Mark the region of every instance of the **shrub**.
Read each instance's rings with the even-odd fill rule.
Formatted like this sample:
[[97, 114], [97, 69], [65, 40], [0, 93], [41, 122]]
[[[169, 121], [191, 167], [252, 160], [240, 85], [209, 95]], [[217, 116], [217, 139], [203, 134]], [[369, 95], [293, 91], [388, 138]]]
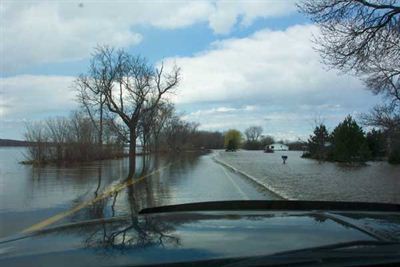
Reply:
[[225, 133], [224, 140], [224, 145], [226, 149], [231, 150], [236, 150], [239, 148], [242, 138], [240, 131], [233, 129], [231, 129]]

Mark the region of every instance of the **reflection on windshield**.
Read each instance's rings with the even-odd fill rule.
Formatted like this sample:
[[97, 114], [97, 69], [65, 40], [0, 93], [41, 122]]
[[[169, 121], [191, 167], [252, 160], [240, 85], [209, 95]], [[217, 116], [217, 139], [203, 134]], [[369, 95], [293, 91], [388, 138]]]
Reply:
[[[330, 214], [311, 212], [278, 212], [258, 211], [246, 212], [239, 216], [235, 211], [219, 212], [194, 212], [178, 213], [150, 214], [138, 217], [134, 212], [127, 216], [76, 223], [41, 231], [31, 239], [21, 239], [20, 244], [22, 250], [38, 240], [50, 244], [55, 244], [55, 248], [63, 249], [70, 246], [74, 247], [73, 253], [81, 254], [80, 249], [84, 249], [86, 257], [95, 263], [101, 257], [103, 265], [113, 261], [117, 258], [122, 262], [127, 263], [134, 260], [135, 264], [140, 264], [142, 258], [151, 263], [175, 261], [189, 261], [205, 259], [218, 258], [268, 255], [273, 253], [324, 245], [363, 240], [367, 241], [374, 240], [374, 235], [358, 231], [357, 227], [332, 218]], [[369, 215], [363, 215], [362, 219], [374, 222], [375, 218]], [[237, 240], [252, 240], [251, 244], [245, 245]], [[39, 252], [47, 247], [35, 247], [32, 252]], [[223, 245], [229, 243], [229, 250]], [[136, 209], [132, 201], [132, 210]]]

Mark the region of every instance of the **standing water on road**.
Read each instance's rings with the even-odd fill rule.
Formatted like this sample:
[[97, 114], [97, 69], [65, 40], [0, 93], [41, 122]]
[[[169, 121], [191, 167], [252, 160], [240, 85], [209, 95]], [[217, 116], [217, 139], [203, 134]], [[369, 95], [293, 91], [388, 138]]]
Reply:
[[[281, 153], [266, 154], [259, 151], [240, 151], [235, 153], [219, 151], [212, 153], [184, 153], [174, 156], [168, 155], [152, 156], [147, 158], [145, 168], [143, 168], [143, 157], [137, 156], [137, 178], [126, 178], [127, 171], [127, 159], [108, 160], [63, 166], [50, 165], [42, 167], [18, 164], [24, 157], [24, 148], [0, 148], [0, 237], [20, 232], [27, 229], [39, 229], [57, 224], [137, 213], [142, 208], [173, 204], [177, 204], [204, 201], [278, 199], [277, 194], [288, 199], [366, 201], [400, 203], [400, 167], [388, 165], [384, 162], [374, 162], [362, 167], [346, 167], [333, 163], [319, 163], [313, 160], [300, 158], [300, 152], [285, 152], [288, 157], [287, 164], [282, 164]], [[214, 157], [249, 175], [256, 180], [259, 184], [215, 161]]]
[[49, 226], [55, 216], [60, 219], [54, 223], [61, 223], [124, 215], [136, 212], [143, 208], [165, 205], [204, 201], [223, 200], [268, 199], [274, 198], [267, 191], [255, 186], [247, 180], [213, 161], [213, 154], [185, 153], [176, 156], [164, 155], [148, 157], [146, 167], [142, 168], [144, 158], [137, 156], [137, 178], [126, 179], [128, 163], [126, 159], [110, 160], [63, 166], [50, 165], [42, 167], [18, 164], [24, 157], [24, 148], [0, 148], [0, 237], [5, 236], [19, 232], [32, 226], [39, 227]]
[[[319, 162], [315, 160], [301, 158], [301, 152], [295, 151], [289, 151], [270, 153], [264, 153], [261, 151], [238, 151], [237, 153], [219, 152], [217, 158], [242, 171], [252, 177], [271, 190], [285, 198], [295, 200], [318, 200], [341, 201], [354, 201], [377, 202], [400, 203], [400, 166], [391, 165], [386, 162], [369, 162], [364, 166], [348, 166], [337, 163], [327, 162]], [[287, 155], [288, 157], [286, 164], [282, 164], [282, 155]]]

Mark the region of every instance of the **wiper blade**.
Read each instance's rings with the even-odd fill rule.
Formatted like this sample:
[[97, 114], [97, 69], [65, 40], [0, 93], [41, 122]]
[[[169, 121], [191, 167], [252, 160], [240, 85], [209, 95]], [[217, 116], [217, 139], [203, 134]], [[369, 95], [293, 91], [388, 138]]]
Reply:
[[370, 240], [359, 240], [357, 241], [345, 242], [303, 249], [281, 252], [269, 255], [247, 258], [231, 264], [223, 266], [229, 267], [240, 266], [259, 266], [278, 265], [282, 264], [287, 265], [298, 265], [305, 264], [308, 266], [325, 264], [334, 262], [340, 265], [357, 260], [357, 264], [363, 265], [368, 263], [377, 262], [381, 264], [386, 263], [400, 263], [400, 242], [393, 242]]
[[288, 252], [282, 252], [274, 254], [275, 255], [287, 255], [289, 254], [313, 251], [321, 251], [350, 248], [357, 247], [372, 247], [383, 246], [396, 245], [400, 245], [400, 242], [385, 241], [371, 240], [358, 240], [356, 241], [344, 242], [327, 245], [319, 246], [315, 247], [296, 250], [286, 251]]
[[400, 205], [395, 204], [360, 202], [346, 202], [324, 201], [305, 201], [283, 200], [237, 200], [235, 201], [218, 201], [202, 202], [173, 205], [146, 208], [140, 211], [139, 214], [146, 214], [166, 212], [178, 212], [201, 211], [214, 211], [237, 210], [258, 210], [279, 211], [283, 210], [298, 211], [323, 210], [338, 211], [366, 211], [389, 212], [400, 212]]

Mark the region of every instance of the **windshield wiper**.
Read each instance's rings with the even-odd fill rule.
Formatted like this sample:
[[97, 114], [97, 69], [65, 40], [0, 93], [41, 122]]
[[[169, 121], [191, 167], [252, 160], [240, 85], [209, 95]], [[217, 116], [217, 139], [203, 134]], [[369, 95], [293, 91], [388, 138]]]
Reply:
[[396, 245], [400, 245], [400, 242], [385, 241], [371, 240], [358, 240], [356, 241], [344, 242], [327, 245], [319, 246], [310, 248], [295, 250], [273, 254], [276, 255], [286, 255], [294, 253], [299, 253], [307, 251], [324, 251], [329, 250], [354, 248], [354, 247], [358, 248], [359, 247], [374, 247], [381, 246]]
[[324, 210], [335, 211], [367, 211], [390, 212], [400, 212], [400, 205], [395, 204], [360, 202], [346, 202], [324, 201], [305, 201], [283, 200], [237, 200], [235, 201], [219, 201], [199, 202], [173, 205], [153, 207], [142, 209], [138, 214], [145, 214], [169, 212], [209, 211], [242, 210], [260, 210], [279, 211], [283, 210], [298, 211]]
[[292, 265], [307, 265], [305, 266], [321, 265], [325, 266], [331, 264], [334, 266], [346, 264], [364, 265], [367, 264], [377, 264], [400, 263], [400, 242], [393, 242], [370, 240], [362, 240], [358, 241], [355, 241], [339, 243], [303, 249], [287, 251], [264, 256], [259, 256], [243, 259], [232, 264], [224, 265], [228, 267], [243, 266], [259, 266]]

